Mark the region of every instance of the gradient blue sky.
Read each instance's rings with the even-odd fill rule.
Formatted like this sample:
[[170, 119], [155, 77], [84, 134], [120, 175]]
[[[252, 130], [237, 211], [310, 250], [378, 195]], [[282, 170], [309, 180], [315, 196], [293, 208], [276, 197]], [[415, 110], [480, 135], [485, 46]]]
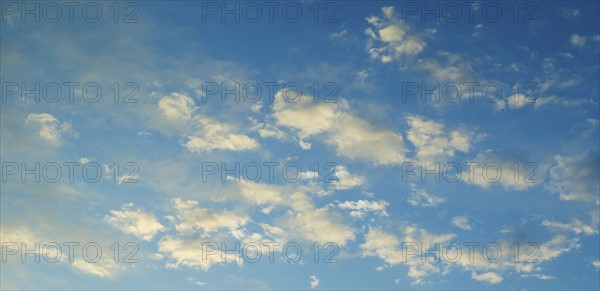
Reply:
[[[63, 3], [55, 1], [64, 11], [56, 23], [21, 16], [23, 5], [44, 7], [48, 2], [1, 1], [0, 75], [2, 82], [1, 125], [1, 225], [4, 260], [1, 273], [2, 289], [428, 289], [600, 289], [599, 104], [600, 4], [596, 1], [504, 2], [430, 2], [384, 1], [296, 2], [303, 12], [296, 23], [281, 16], [286, 2], [276, 2], [274, 19], [270, 22], [265, 2], [258, 2], [263, 17], [257, 22], [206, 12], [213, 4], [246, 7], [249, 2], [170, 1], [120, 2], [118, 21], [114, 22], [114, 2], [97, 2], [104, 14], [94, 24], [81, 17], [81, 1], [71, 22]], [[269, 262], [265, 247], [259, 263], [202, 260], [202, 242], [250, 243], [296, 242], [303, 248], [303, 259], [292, 265], [276, 253], [274, 262]], [[34, 262], [34, 254], [21, 263], [20, 254], [6, 255], [8, 242], [30, 245], [52, 242], [96, 242], [103, 248], [102, 260], [90, 264], [77, 252], [69, 258], [65, 247], [60, 263]], [[271, 182], [265, 171], [257, 183], [229, 178], [222, 183], [220, 173], [202, 180], [205, 163], [225, 163], [232, 169], [235, 163], [298, 163], [304, 172], [298, 182], [289, 182], [278, 167]], [[12, 176], [10, 165], [36, 164], [75, 162], [101, 164], [103, 176], [93, 184], [81, 176], [81, 165], [70, 182], [65, 168], [58, 182], [22, 180], [20, 171]], [[434, 244], [479, 242], [474, 259], [469, 261], [466, 246], [457, 262], [421, 260], [420, 254], [405, 256], [402, 242]], [[71, 103], [65, 88], [60, 102], [35, 101], [36, 93], [21, 99], [23, 89], [51, 83], [80, 82]], [[225, 100], [206, 90], [213, 84], [231, 86], [261, 83], [260, 102]], [[436, 165], [462, 164], [463, 176], [455, 181], [435, 181], [433, 176], [406, 176], [408, 165], [421, 165], [431, 169]], [[492, 183], [476, 166], [470, 179], [466, 162], [498, 165], [503, 176]], [[102, 97], [95, 103], [84, 101], [80, 86], [93, 82], [102, 87]], [[482, 246], [491, 242], [502, 248], [502, 258], [491, 263], [480, 254]], [[293, 82], [303, 88], [297, 102], [287, 102], [285, 85]], [[138, 263], [123, 263], [126, 242], [136, 243]], [[338, 245], [337, 263], [323, 263], [327, 241]], [[424, 88], [432, 88], [439, 82], [442, 100], [420, 99]], [[450, 13], [438, 20], [422, 11], [427, 7]], [[309, 248], [315, 241], [321, 245], [320, 261], [315, 263]], [[112, 262], [111, 244], [120, 242], [120, 263]], [[334, 162], [336, 183], [322, 182], [331, 173], [324, 165]], [[535, 246], [530, 262], [523, 262], [528, 242]], [[120, 86], [120, 102], [113, 102], [114, 82]], [[515, 262], [513, 244], [521, 245], [521, 259]], [[449, 102], [458, 87], [463, 94], [460, 101]], [[132, 91], [134, 103], [123, 103], [123, 97]], [[320, 102], [314, 102], [315, 82], [319, 88]], [[324, 103], [321, 97], [332, 93], [334, 102]], [[496, 7], [502, 12], [496, 21], [490, 18]], [[264, 83], [277, 84], [271, 95]], [[469, 99], [469, 83], [478, 83]], [[460, 16], [447, 3], [459, 4]], [[109, 171], [118, 162], [119, 174]], [[137, 167], [123, 168], [130, 161]], [[135, 168], [134, 177], [124, 176]]]

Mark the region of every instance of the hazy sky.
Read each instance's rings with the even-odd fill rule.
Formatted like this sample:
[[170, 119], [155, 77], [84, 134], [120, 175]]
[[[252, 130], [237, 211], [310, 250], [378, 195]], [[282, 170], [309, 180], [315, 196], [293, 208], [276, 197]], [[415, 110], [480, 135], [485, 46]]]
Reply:
[[428, 289], [600, 289], [599, 103], [600, 5], [595, 1], [504, 2], [319, 1], [281, 2], [209, 1], [71, 2], [1, 1], [0, 50], [1, 104], [1, 194], [2, 288], [11, 289]]

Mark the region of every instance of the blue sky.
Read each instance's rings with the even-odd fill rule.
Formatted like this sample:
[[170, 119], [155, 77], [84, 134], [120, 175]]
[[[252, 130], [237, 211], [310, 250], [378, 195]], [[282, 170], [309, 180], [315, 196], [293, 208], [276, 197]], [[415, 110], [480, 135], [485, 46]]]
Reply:
[[[589, 1], [513, 2], [411, 2], [407, 1], [289, 2], [213, 2], [207, 1], [77, 2], [71, 19], [65, 2], [2, 1], [1, 56], [2, 101], [0, 111], [2, 177], [1, 192], [2, 288], [7, 289], [421, 289], [600, 289], [599, 198], [599, 2]], [[222, 262], [223, 242], [231, 254], [236, 242], [251, 254], [238, 261], [229, 253]], [[82, 254], [83, 245], [98, 246], [103, 255], [94, 261], [94, 248]], [[262, 256], [254, 263], [251, 246], [260, 245]], [[302, 249], [302, 257], [295, 261], [294, 248]], [[80, 243], [69, 253], [68, 242]], [[277, 244], [269, 260], [271, 241]], [[123, 262], [131, 252], [135, 262]], [[330, 253], [335, 262], [323, 262]], [[102, 11], [94, 21], [94, 8]]]

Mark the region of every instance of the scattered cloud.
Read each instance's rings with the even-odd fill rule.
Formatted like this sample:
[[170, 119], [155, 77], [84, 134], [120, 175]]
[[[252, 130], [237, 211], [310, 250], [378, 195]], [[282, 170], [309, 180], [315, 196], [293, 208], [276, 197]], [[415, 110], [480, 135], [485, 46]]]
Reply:
[[26, 123], [31, 124], [37, 124], [39, 127], [39, 135], [43, 140], [47, 141], [51, 145], [55, 147], [59, 146], [63, 143], [62, 139], [63, 135], [75, 137], [78, 137], [79, 135], [72, 127], [71, 123], [67, 122], [61, 122], [56, 118], [52, 115], [47, 113], [37, 114], [33, 113], [28, 115], [26, 119]]
[[159, 232], [165, 230], [165, 228], [152, 213], [145, 212], [142, 208], [132, 209], [134, 203], [129, 203], [122, 206], [121, 210], [111, 210], [109, 215], [104, 218], [108, 223], [124, 232], [138, 237], [149, 242]]
[[452, 222], [453, 225], [464, 230], [471, 230], [472, 228], [469, 222], [469, 221], [468, 217], [464, 216], [455, 216], [457, 217], [453, 217]]
[[433, 207], [441, 204], [446, 200], [442, 197], [429, 194], [425, 189], [418, 188], [416, 184], [410, 184], [411, 192], [408, 199], [409, 204], [413, 206], [424, 207]]

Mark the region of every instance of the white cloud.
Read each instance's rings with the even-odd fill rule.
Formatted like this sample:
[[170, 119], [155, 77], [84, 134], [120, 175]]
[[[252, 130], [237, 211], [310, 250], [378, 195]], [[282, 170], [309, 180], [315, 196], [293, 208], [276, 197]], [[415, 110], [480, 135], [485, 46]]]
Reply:
[[392, 266], [399, 264], [403, 262], [402, 255], [400, 248], [400, 242], [398, 238], [392, 234], [380, 229], [374, 228], [370, 228], [365, 238], [364, 243], [359, 246], [362, 251], [363, 257], [370, 256], [374, 256], [378, 257], [388, 264]]
[[310, 280], [310, 285], [311, 289], [314, 289], [318, 287], [320, 282], [320, 281], [317, 277], [316, 275], [312, 275], [309, 277], [311, 281]]
[[[226, 260], [222, 260], [222, 253], [220, 250], [220, 245], [213, 249], [208, 241], [187, 239], [180, 237], [175, 237], [167, 236], [160, 240], [158, 244], [158, 249], [161, 253], [165, 253], [170, 260], [165, 267], [173, 269], [183, 266], [208, 271], [212, 265], [227, 262], [235, 262], [233, 255], [225, 256]], [[239, 265], [243, 264], [243, 260], [240, 259], [238, 263]]]
[[577, 235], [582, 234], [589, 235], [598, 234], [598, 230], [597, 225], [588, 225], [577, 219], [572, 219], [571, 223], [563, 223], [546, 220], [542, 221], [542, 225], [550, 229], [560, 230], [565, 231], [572, 232]]
[[[246, 135], [237, 133], [238, 129], [231, 125], [222, 123], [210, 117], [195, 114], [197, 108], [193, 99], [185, 94], [174, 92], [169, 95], [164, 97], [159, 101], [158, 106], [162, 114], [168, 121], [175, 122], [180, 125], [186, 125], [179, 128], [190, 128], [185, 130], [184, 139], [181, 145], [192, 152], [203, 153], [218, 150], [243, 151], [255, 149], [259, 147], [259, 143], [252, 138]], [[192, 132], [186, 132], [192, 129]]]
[[430, 58], [420, 59], [417, 64], [419, 69], [423, 70], [429, 73], [435, 80], [449, 82], [465, 82], [465, 80], [472, 80], [476, 74], [470, 63], [458, 54], [445, 51], [438, 51], [436, 54], [436, 58]]
[[541, 179], [542, 166], [536, 163], [524, 161], [518, 157], [509, 157], [509, 155], [496, 153], [491, 150], [487, 150], [477, 155], [475, 159], [469, 162], [474, 163], [469, 165], [465, 165], [465, 169], [461, 175], [461, 179], [466, 183], [478, 186], [484, 188], [488, 188], [493, 185], [502, 185], [505, 189], [524, 190], [540, 183]]
[[235, 134], [230, 134], [225, 136], [201, 137], [194, 136], [189, 138], [187, 142], [183, 146], [192, 152], [200, 153], [207, 152], [214, 150], [220, 150], [243, 151], [256, 149], [260, 145], [255, 140], [245, 135]]
[[270, 207], [278, 205], [284, 202], [284, 198], [281, 194], [279, 188], [273, 185], [263, 184], [258, 183], [248, 182], [242, 179], [239, 183], [239, 188], [242, 195], [249, 201], [254, 204], [258, 205], [262, 205], [271, 206], [266, 208], [265, 212], [269, 213], [272, 208]]
[[421, 252], [411, 253], [401, 251], [405, 247], [400, 244], [416, 244], [420, 247], [426, 245], [428, 249], [432, 248], [436, 244], [442, 244], [451, 240], [456, 236], [453, 234], [445, 234], [439, 235], [433, 234], [424, 229], [419, 228], [412, 226], [404, 227], [404, 236], [401, 240], [393, 234], [377, 228], [370, 228], [365, 238], [365, 242], [358, 247], [362, 250], [362, 256], [374, 256], [378, 257], [391, 266], [399, 264], [403, 264], [407, 265], [409, 269], [407, 275], [413, 280], [412, 284], [422, 284], [425, 277], [434, 274], [440, 273], [442, 270], [440, 264], [430, 260], [422, 261]]
[[[509, 109], [518, 109], [525, 108], [527, 105], [534, 106], [535, 110], [545, 106], [554, 104], [564, 106], [579, 106], [584, 104], [593, 103], [593, 101], [581, 98], [571, 98], [559, 97], [555, 95], [549, 95], [542, 97], [538, 97], [534, 99], [530, 96], [521, 93], [517, 93], [510, 96], [506, 100], [501, 100], [496, 103], [496, 110], [500, 110], [504, 109], [508, 106]], [[577, 84], [580, 80], [571, 79], [573, 80], [566, 81], [561, 85], [556, 87], [560, 87], [571, 84]]]
[[[35, 233], [26, 227], [10, 227], [5, 224], [0, 224], [0, 236], [2, 243], [11, 242], [16, 242], [19, 246], [23, 243], [32, 250], [34, 245], [38, 244], [42, 247], [36, 249], [36, 256], [40, 257], [59, 258], [57, 264], [62, 263], [67, 263], [70, 259], [74, 259], [69, 265], [79, 272], [103, 278], [113, 278], [124, 270], [125, 267], [114, 262], [113, 257], [104, 255], [100, 257], [97, 262], [87, 262], [81, 258], [81, 253], [74, 253], [75, 257], [69, 257], [69, 253], [61, 252], [66, 248], [60, 243], [61, 239], [52, 239], [44, 236], [38, 233]], [[52, 242], [57, 243], [64, 248], [58, 249], [59, 253], [55, 254], [53, 248], [44, 248], [45, 244]], [[94, 251], [90, 250], [87, 259], [91, 260], [94, 259]], [[84, 241], [80, 238], [72, 241]], [[88, 237], [85, 241], [90, 241]]]
[[334, 175], [338, 181], [333, 181], [329, 184], [333, 189], [340, 190], [344, 190], [353, 188], [361, 186], [365, 181], [365, 177], [361, 176], [354, 176], [349, 173], [346, 167], [342, 166], [337, 166]]
[[383, 18], [376, 16], [367, 18], [367, 22], [373, 26], [365, 30], [366, 35], [369, 37], [366, 48], [371, 57], [379, 60], [384, 63], [388, 63], [404, 56], [414, 56], [419, 54], [427, 46], [422, 36], [416, 33], [409, 34], [410, 29], [408, 25], [394, 15], [394, 7], [388, 6], [382, 8]]
[[159, 232], [165, 230], [165, 228], [153, 214], [146, 212], [139, 208], [135, 210], [132, 209], [134, 203], [130, 203], [122, 206], [121, 210], [110, 210], [111, 215], [106, 216], [104, 219], [113, 226], [121, 230], [126, 233], [134, 235], [144, 240], [149, 241]]
[[328, 206], [321, 208], [316, 208], [309, 197], [305, 193], [297, 192], [288, 197], [291, 203], [291, 209], [283, 221], [286, 228], [291, 232], [309, 241], [326, 243], [333, 242], [341, 246], [345, 245], [349, 241], [354, 239], [354, 230], [350, 227], [340, 222], [341, 218], [338, 214], [332, 211]]
[[573, 46], [580, 47], [584, 46], [586, 42], [586, 37], [575, 34], [573, 34], [570, 38], [570, 42]]
[[312, 96], [303, 95], [296, 97], [297, 92], [281, 90], [276, 93], [272, 108], [274, 112], [273, 115], [278, 125], [285, 126], [297, 130], [301, 139], [304, 139], [317, 134], [322, 133], [330, 129], [335, 123], [339, 117], [344, 106], [345, 102], [339, 103], [333, 103], [315, 102]]
[[414, 184], [410, 183], [410, 187], [412, 191], [408, 199], [407, 200], [410, 205], [414, 206], [427, 207], [431, 207], [436, 206], [444, 202], [445, 198], [429, 194], [425, 189], [419, 188]]
[[351, 159], [366, 160], [381, 165], [388, 165], [399, 164], [403, 162], [405, 158], [404, 154], [406, 150], [404, 146], [402, 136], [390, 130], [376, 128], [367, 121], [357, 117], [348, 114], [341, 118], [338, 124], [332, 132], [332, 135], [328, 138], [327, 143], [335, 145], [338, 155], [344, 156]]
[[158, 106], [162, 113], [168, 120], [175, 121], [190, 121], [196, 108], [194, 100], [190, 97], [186, 95], [181, 93], [174, 92], [169, 95], [162, 98], [159, 102]]
[[551, 181], [548, 186], [548, 189], [559, 194], [561, 200], [572, 201], [598, 201], [599, 197], [600, 189], [598, 180], [600, 159], [598, 153], [589, 152], [570, 157], [557, 155], [554, 159], [556, 165], [550, 169], [550, 173]]
[[207, 208], [198, 208], [198, 201], [191, 200], [183, 201], [180, 197], [173, 200], [175, 209], [177, 212], [177, 219], [176, 230], [182, 232], [187, 232], [197, 230], [201, 230], [205, 233], [213, 232], [221, 228], [225, 228], [232, 231], [237, 229], [246, 224], [248, 220], [248, 217], [239, 216], [232, 212], [224, 210], [225, 211], [218, 211]]
[[251, 118], [251, 123], [252, 121], [253, 126], [250, 130], [258, 132], [261, 138], [274, 138], [280, 140], [285, 138], [286, 136], [285, 132], [279, 129], [279, 128], [272, 124], [268, 123], [261, 123], [256, 120], [257, 119]]
[[95, 276], [102, 278], [112, 278], [119, 273], [123, 272], [123, 267], [116, 263], [111, 259], [101, 259], [97, 262], [88, 262], [84, 260], [80, 259], [75, 259], [72, 264], [75, 269], [87, 274]]
[[469, 223], [468, 217], [464, 216], [457, 216], [452, 218], [452, 224], [464, 230], [471, 230], [472, 228], [470, 224]]
[[472, 271], [471, 278], [474, 280], [482, 282], [485, 282], [493, 285], [501, 283], [503, 281], [503, 277], [499, 274], [494, 272], [488, 272], [480, 274], [473, 272]]
[[40, 127], [39, 132], [39, 136], [43, 139], [50, 143], [50, 145], [57, 147], [62, 144], [62, 134], [67, 135], [75, 137], [78, 137], [78, 133], [73, 130], [71, 124], [68, 122], [61, 122], [52, 115], [47, 113], [37, 114], [33, 113], [28, 115], [26, 119], [26, 123], [37, 123]]
[[444, 131], [444, 125], [433, 121], [427, 120], [420, 116], [408, 116], [407, 121], [410, 128], [407, 133], [407, 139], [416, 147], [416, 159], [428, 162], [438, 162], [442, 159], [453, 157], [456, 151], [468, 152], [471, 146], [470, 144], [472, 139], [471, 135], [459, 130], [454, 130], [447, 134]]
[[277, 92], [272, 109], [277, 125], [287, 127], [296, 131], [300, 139], [299, 143], [303, 149], [310, 149], [311, 145], [305, 139], [317, 135], [326, 135], [324, 138], [327, 143], [336, 147], [337, 154], [352, 159], [364, 160], [378, 164], [388, 165], [401, 163], [404, 159], [404, 148], [402, 136], [390, 130], [377, 128], [365, 120], [348, 113], [348, 104], [343, 98], [336, 103], [316, 103], [311, 96], [302, 96], [295, 102], [285, 101], [284, 90]]
[[259, 147], [259, 143], [246, 135], [235, 133], [236, 128], [230, 125], [221, 123], [209, 117], [195, 116], [193, 122], [201, 128], [202, 134], [195, 134], [188, 137], [188, 141], [182, 145], [192, 152], [202, 153], [217, 150], [244, 151], [255, 149]]
[[386, 207], [390, 204], [385, 201], [377, 201], [359, 200], [357, 201], [348, 201], [340, 202], [336, 205], [341, 209], [350, 210], [350, 215], [356, 218], [363, 219], [369, 212], [373, 212], [375, 215], [382, 216], [388, 216], [388, 213], [386, 211]]
[[600, 269], [600, 260], [594, 260], [592, 263], [593, 266]]

